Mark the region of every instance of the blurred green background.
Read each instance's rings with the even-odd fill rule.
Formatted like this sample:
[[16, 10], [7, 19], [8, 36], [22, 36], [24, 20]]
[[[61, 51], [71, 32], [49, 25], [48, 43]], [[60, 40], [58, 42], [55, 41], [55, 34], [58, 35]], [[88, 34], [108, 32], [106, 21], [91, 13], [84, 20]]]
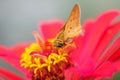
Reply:
[[[8, 46], [11, 46], [17, 44], [18, 42], [22, 42], [34, 40], [32, 33], [33, 30], [37, 30], [37, 24], [41, 21], [45, 20], [56, 19], [56, 18], [61, 19], [65, 21], [70, 13], [70, 12], [73, 7], [75, 3], [79, 3], [81, 8], [82, 13], [81, 16], [81, 20], [83, 24], [85, 20], [89, 18], [94, 18], [102, 12], [107, 11], [105, 10], [116, 9], [120, 9], [120, 0], [0, 0], [0, 44]], [[17, 73], [23, 75], [5, 62], [0, 59], [0, 66], [5, 67], [6, 67], [9, 69], [13, 70]], [[120, 80], [119, 74], [111, 80]]]

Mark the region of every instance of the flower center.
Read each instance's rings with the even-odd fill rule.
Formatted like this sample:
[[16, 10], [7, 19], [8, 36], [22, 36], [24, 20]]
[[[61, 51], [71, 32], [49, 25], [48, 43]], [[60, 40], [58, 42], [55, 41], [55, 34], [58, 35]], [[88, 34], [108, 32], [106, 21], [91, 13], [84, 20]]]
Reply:
[[52, 47], [52, 43], [48, 41], [42, 43], [42, 48], [41, 45], [37, 43], [33, 43], [28, 47], [26, 48], [24, 53], [21, 56], [20, 64], [29, 71], [32, 75], [31, 77], [36, 80], [36, 79], [45, 80], [60, 80], [64, 79], [63, 73], [65, 69], [69, 67], [70, 65], [70, 63], [68, 59], [68, 55], [67, 50], [66, 52], [64, 48], [62, 48], [56, 49]]

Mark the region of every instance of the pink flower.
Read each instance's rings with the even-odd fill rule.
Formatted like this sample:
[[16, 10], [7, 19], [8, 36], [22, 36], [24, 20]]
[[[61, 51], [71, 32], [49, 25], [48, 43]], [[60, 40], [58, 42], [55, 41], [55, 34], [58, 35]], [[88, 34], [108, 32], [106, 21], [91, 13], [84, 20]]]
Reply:
[[[80, 36], [73, 41], [75, 43], [76, 47], [75, 47], [70, 51], [69, 52], [70, 47], [66, 47], [65, 49], [54, 49], [52, 46], [52, 42], [56, 35], [63, 25], [63, 22], [60, 20], [56, 20], [41, 22], [39, 29], [42, 34], [42, 36], [43, 40], [41, 40], [38, 34], [39, 33], [33, 32], [37, 42], [34, 42], [19, 44], [13, 47], [9, 48], [7, 48], [1, 45], [0, 48], [0, 57], [22, 72], [22, 73], [26, 75], [26, 78], [33, 79], [47, 79], [51, 80], [53, 79], [64, 80], [62, 79], [71, 80], [100, 80], [104, 78], [111, 78], [115, 72], [119, 71], [120, 69], [120, 59], [119, 61], [120, 55], [120, 34], [119, 36], [120, 28], [120, 20], [114, 21], [114, 19], [120, 15], [120, 11], [116, 10], [112, 10], [114, 11], [109, 11], [102, 14], [95, 20], [88, 20], [84, 23], [83, 28], [85, 32], [84, 36]], [[25, 79], [16, 74], [11, 72], [11, 71], [7, 74], [5, 69], [4, 68], [0, 68], [0, 75], [7, 77], [6, 74], [11, 79]], [[13, 75], [11, 76], [8, 75]]]
[[113, 11], [109, 11], [102, 14], [95, 20], [89, 20], [85, 22], [83, 26], [85, 30], [85, 35], [83, 36], [79, 36], [75, 41], [75, 42], [77, 46], [76, 50], [75, 50], [71, 53], [69, 57], [71, 58], [74, 65], [74, 66], [65, 71], [65, 75], [67, 80], [97, 80], [105, 78], [111, 78], [115, 72], [119, 71], [120, 69], [120, 59], [119, 61], [120, 55], [120, 34], [119, 36], [120, 28], [120, 20], [119, 20], [116, 22], [114, 22], [114, 19], [118, 17], [120, 15], [120, 11], [115, 10]]

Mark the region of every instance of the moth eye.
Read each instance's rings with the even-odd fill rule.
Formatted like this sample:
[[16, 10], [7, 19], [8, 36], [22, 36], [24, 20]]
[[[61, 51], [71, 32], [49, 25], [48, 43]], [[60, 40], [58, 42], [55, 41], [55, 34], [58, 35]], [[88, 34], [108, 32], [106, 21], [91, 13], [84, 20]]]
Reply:
[[58, 41], [56, 47], [60, 48], [65, 45], [64, 44], [62, 41]]
[[58, 39], [56, 41], [55, 39], [54, 46], [55, 47], [56, 47], [60, 48], [64, 46], [64, 42], [62, 40]]
[[59, 43], [57, 47], [62, 47], [63, 45], [63, 43]]

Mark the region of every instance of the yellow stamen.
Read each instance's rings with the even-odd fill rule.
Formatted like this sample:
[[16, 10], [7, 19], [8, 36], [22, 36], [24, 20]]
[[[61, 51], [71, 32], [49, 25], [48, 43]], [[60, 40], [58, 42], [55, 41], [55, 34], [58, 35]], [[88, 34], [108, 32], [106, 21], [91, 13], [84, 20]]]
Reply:
[[52, 63], [53, 63], [50, 58], [46, 59], [48, 58], [44, 58], [45, 63], [42, 65], [47, 66], [48, 71], [50, 72]]
[[37, 43], [34, 43], [29, 46], [31, 47], [26, 48], [25, 51], [21, 56], [21, 61], [20, 59], [21, 66], [25, 67], [26, 68], [30, 67], [30, 66], [32, 63], [32, 56], [29, 54], [33, 51], [34, 51], [38, 52], [42, 50], [41, 49]]
[[[43, 77], [49, 72], [51, 72], [55, 66], [59, 67], [56, 69], [53, 70], [58, 70], [58, 68], [63, 69], [60, 67], [62, 67], [61, 62], [65, 62], [68, 63], [67, 57], [68, 55], [63, 48], [55, 49], [55, 53], [54, 50], [52, 47], [53, 46], [48, 44], [47, 46], [44, 42], [44, 48], [41, 48], [40, 44], [36, 43], [31, 44], [29, 47], [28, 46], [25, 50], [25, 51], [21, 56], [21, 58], [20, 62], [21, 66], [22, 66], [30, 71], [32, 71], [34, 75], [34, 77], [40, 76]], [[48, 80], [57, 79], [53, 74], [52, 77], [49, 78], [49, 76], [44, 79], [46, 80], [46, 79]], [[38, 54], [38, 55], [36, 54], [35, 56], [30, 54], [33, 52], [37, 52]], [[50, 55], [48, 55], [46, 56], [45, 54], [48, 50], [48, 52], [52, 52], [48, 54]], [[53, 41], [51, 38], [50, 43]], [[43, 55], [42, 53], [41, 55], [41, 51], [44, 53]], [[58, 65], [60, 65], [60, 66], [56, 66]]]

